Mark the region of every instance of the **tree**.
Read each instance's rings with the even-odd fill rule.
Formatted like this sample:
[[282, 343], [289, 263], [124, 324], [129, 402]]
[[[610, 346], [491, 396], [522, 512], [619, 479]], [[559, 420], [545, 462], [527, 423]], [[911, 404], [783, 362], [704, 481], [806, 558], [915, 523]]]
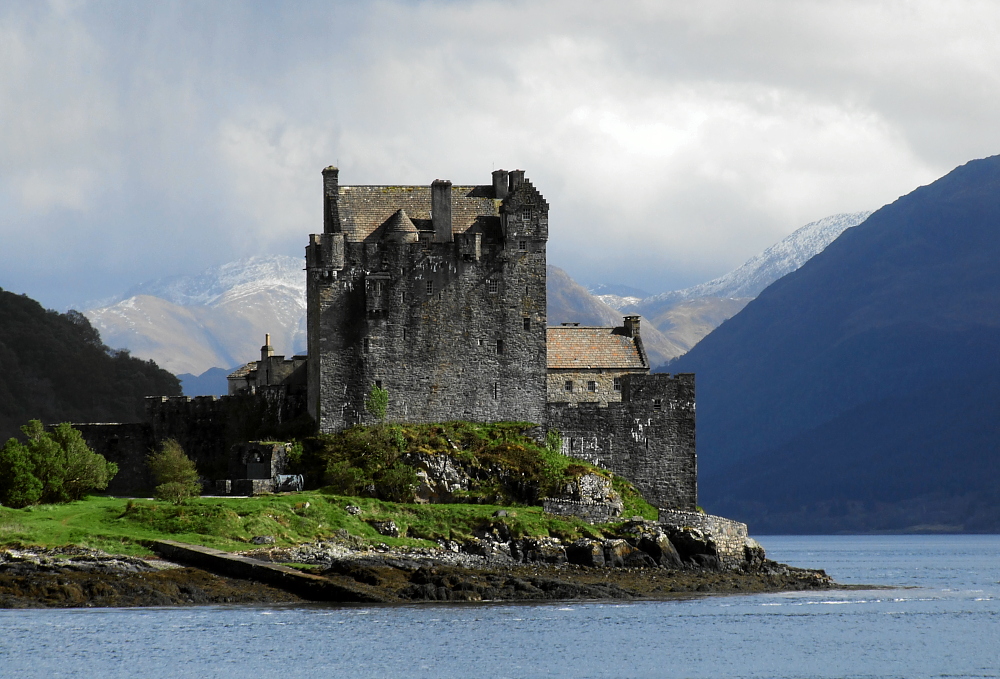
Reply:
[[388, 405], [388, 391], [377, 385], [373, 385], [365, 402], [365, 407], [380, 423], [385, 419]]
[[200, 494], [201, 489], [195, 464], [184, 452], [179, 443], [173, 439], [167, 439], [161, 445], [160, 449], [149, 456], [147, 462], [158, 484], [153, 493], [158, 499], [167, 500], [181, 505], [186, 499]]
[[0, 503], [14, 507], [22, 507], [40, 502], [55, 503], [82, 499], [92, 489], [104, 490], [118, 471], [118, 467], [90, 449], [79, 432], [68, 423], [59, 424], [48, 432], [40, 421], [32, 420], [21, 428], [27, 440], [24, 444], [12, 438], [0, 450]]

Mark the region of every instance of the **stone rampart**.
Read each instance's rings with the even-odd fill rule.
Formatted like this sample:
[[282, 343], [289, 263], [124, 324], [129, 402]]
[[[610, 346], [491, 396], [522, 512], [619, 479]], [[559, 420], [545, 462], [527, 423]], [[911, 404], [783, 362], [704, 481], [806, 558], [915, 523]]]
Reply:
[[655, 374], [651, 375], [626, 375], [623, 379], [623, 401], [603, 406], [597, 403], [549, 403], [547, 409], [547, 428], [557, 430], [562, 438], [562, 454], [582, 459], [607, 469], [629, 480], [652, 505], [674, 509], [693, 510], [697, 505], [697, 464], [695, 442], [694, 375]]
[[83, 434], [83, 438], [91, 449], [118, 465], [118, 473], [110, 482], [106, 492], [113, 495], [125, 495], [144, 494], [151, 491], [155, 484], [145, 460], [156, 446], [152, 427], [146, 423], [121, 424], [117, 423], [85, 423], [72, 425]]

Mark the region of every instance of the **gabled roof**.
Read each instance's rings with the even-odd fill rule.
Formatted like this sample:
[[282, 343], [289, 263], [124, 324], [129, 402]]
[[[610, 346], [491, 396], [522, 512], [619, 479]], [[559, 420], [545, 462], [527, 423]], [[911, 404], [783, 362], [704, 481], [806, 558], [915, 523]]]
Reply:
[[556, 326], [547, 328], [547, 367], [551, 369], [648, 369], [636, 344], [635, 338], [622, 334], [622, 328], [600, 327]]
[[[338, 190], [338, 212], [342, 229], [348, 241], [363, 241], [389, 220], [399, 210], [404, 210], [407, 216], [419, 227], [431, 229], [431, 186], [386, 186], [364, 185], [359, 186], [340, 186]], [[452, 186], [452, 232], [456, 234], [465, 232], [475, 225], [486, 231], [499, 230], [499, 201], [495, 199], [492, 186], [467, 186]]]

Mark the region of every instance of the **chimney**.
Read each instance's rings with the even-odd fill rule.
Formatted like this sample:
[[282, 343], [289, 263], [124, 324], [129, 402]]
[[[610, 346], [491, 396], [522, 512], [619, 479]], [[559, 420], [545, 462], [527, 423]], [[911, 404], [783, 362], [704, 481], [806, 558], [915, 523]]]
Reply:
[[339, 196], [339, 169], [333, 166], [329, 166], [322, 171], [324, 187], [324, 233], [337, 233], [341, 232], [341, 225], [339, 217], [339, 208], [338, 204]]
[[434, 235], [434, 242], [440, 243], [453, 241], [452, 230], [452, 207], [451, 194], [452, 182], [448, 180], [436, 180], [431, 184], [432, 204], [432, 220]]
[[514, 170], [509, 173], [509, 189], [511, 193], [519, 186], [523, 183], [524, 179], [524, 170]]
[[269, 333], [265, 335], [265, 344], [261, 348], [261, 360], [263, 361], [270, 357], [274, 355], [274, 351], [273, 346], [271, 346], [270, 334]]
[[631, 316], [624, 316], [624, 322], [625, 334], [629, 337], [640, 337], [640, 316], [636, 315]]
[[502, 169], [493, 171], [492, 174], [493, 188], [496, 199], [502, 200], [508, 195], [508, 172]]

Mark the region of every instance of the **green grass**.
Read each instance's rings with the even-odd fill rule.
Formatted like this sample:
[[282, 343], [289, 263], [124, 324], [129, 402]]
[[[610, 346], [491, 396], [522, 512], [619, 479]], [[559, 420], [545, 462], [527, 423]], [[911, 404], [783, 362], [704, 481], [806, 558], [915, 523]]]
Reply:
[[[154, 500], [128, 500], [95, 496], [76, 502], [16, 509], [0, 508], [0, 545], [32, 545], [45, 546], [78, 545], [120, 554], [149, 555], [145, 540], [170, 539], [232, 551], [251, 549], [250, 538], [260, 535], [273, 535], [279, 547], [335, 537], [340, 529], [371, 543], [384, 543], [391, 546], [436, 546], [435, 539], [463, 540], [479, 527], [503, 520], [515, 537], [547, 535], [567, 539], [585, 536], [599, 537], [602, 529], [575, 519], [545, 515], [539, 507], [503, 507], [510, 515], [500, 519], [492, 517], [498, 506], [459, 504], [437, 505], [400, 504], [365, 498], [334, 496], [317, 491], [250, 498], [197, 498], [182, 506]], [[406, 537], [392, 538], [379, 535], [364, 519], [393, 519]], [[350, 503], [363, 509], [359, 516], [353, 516], [344, 509]]]

